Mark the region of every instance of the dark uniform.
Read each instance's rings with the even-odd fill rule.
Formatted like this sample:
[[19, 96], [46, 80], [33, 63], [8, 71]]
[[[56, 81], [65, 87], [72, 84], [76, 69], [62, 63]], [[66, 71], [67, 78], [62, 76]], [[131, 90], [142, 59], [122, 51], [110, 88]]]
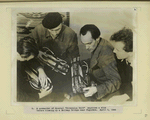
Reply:
[[[30, 35], [30, 37], [34, 38], [39, 48], [39, 50], [42, 50], [43, 47], [46, 47], [50, 49], [55, 55], [56, 56], [66, 61], [70, 65], [72, 58], [77, 57], [79, 56], [79, 52], [77, 36], [75, 32], [70, 28], [67, 26], [63, 24], [62, 23], [62, 28], [58, 36], [54, 39], [51, 37], [50, 33], [47, 28], [43, 27], [42, 23], [41, 25], [40, 23], [39, 25], [35, 27], [35, 28]], [[54, 88], [53, 87], [53, 92], [60, 93], [60, 92], [63, 93], [67, 92], [68, 93], [72, 91], [71, 79], [70, 70], [65, 77], [64, 75], [63, 75], [54, 71], [49, 67], [48, 66], [44, 66], [44, 70], [47, 75], [51, 80]]]

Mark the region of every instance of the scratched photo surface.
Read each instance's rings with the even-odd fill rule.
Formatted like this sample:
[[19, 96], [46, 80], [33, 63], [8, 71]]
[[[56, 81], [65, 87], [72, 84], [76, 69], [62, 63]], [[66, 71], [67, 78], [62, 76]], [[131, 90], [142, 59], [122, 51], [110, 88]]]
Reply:
[[[17, 56], [16, 73], [16, 78], [13, 83], [14, 89], [12, 98], [15, 103], [42, 102], [106, 102], [109, 104], [123, 104], [127, 102], [134, 103], [136, 94], [135, 87], [136, 80], [134, 67], [136, 66], [136, 60], [134, 56], [136, 53], [136, 9], [132, 8], [115, 8], [71, 9], [66, 11], [62, 10], [54, 10], [49, 9], [45, 11], [36, 11], [31, 9], [26, 11], [21, 9], [11, 15], [14, 21], [12, 26], [15, 30], [11, 32], [16, 36], [12, 39], [15, 44], [14, 48], [14, 52]], [[123, 42], [119, 43], [119, 48], [115, 48], [115, 40], [120, 40], [124, 39], [129, 44], [128, 39], [131, 38], [132, 42], [130, 46], [133, 50], [127, 51]], [[89, 29], [95, 30], [95, 26], [100, 32], [100, 34], [93, 32], [93, 35], [98, 35], [95, 39]], [[128, 56], [132, 56], [130, 60], [128, 60]], [[117, 56], [120, 51], [120, 58]], [[118, 33], [116, 36], [113, 34]], [[116, 53], [115, 50], [119, 50]]]

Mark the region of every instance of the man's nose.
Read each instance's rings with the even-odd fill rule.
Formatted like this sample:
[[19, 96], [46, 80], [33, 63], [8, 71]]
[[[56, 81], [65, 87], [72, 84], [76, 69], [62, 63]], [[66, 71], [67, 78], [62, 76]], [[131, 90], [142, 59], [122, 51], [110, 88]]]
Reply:
[[57, 33], [57, 31], [54, 31], [55, 36]]
[[86, 49], [89, 49], [89, 47], [90, 46], [86, 45]]
[[113, 52], [116, 53], [116, 49], [114, 49]]

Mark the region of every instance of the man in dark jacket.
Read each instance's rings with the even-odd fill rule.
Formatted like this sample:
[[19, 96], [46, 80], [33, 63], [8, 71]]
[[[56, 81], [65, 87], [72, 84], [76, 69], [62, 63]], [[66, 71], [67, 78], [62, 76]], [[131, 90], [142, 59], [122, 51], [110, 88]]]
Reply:
[[48, 47], [56, 56], [64, 60], [66, 60], [70, 62], [72, 58], [77, 57], [79, 56], [79, 52], [78, 45], [77, 36], [75, 32], [70, 28], [62, 23], [62, 17], [60, 13], [54, 12], [50, 12], [52, 13], [48, 13], [42, 21], [42, 24], [37, 25], [30, 35], [33, 39], [34, 38], [40, 50], [44, 47]]
[[83, 26], [80, 31], [81, 38], [81, 42], [85, 45], [86, 49], [90, 51], [91, 53], [90, 67], [90, 71], [91, 81], [95, 81], [97, 84], [97, 86], [95, 85], [82, 89], [85, 91], [84, 96], [87, 97], [93, 96], [99, 99], [103, 98], [105, 96], [118, 90], [120, 87], [121, 82], [120, 81], [120, 77], [117, 69], [116, 62], [113, 52], [113, 47], [105, 40], [100, 37], [100, 31], [95, 25], [91, 24], [86, 24], [88, 25]]
[[[61, 59], [67, 61], [68, 64], [71, 64], [71, 60], [79, 56], [79, 52], [77, 36], [75, 32], [70, 28], [62, 23], [62, 17], [60, 13], [56, 12], [51, 12], [47, 14], [42, 21], [42, 24], [37, 25], [30, 35], [30, 37], [34, 38], [39, 48], [39, 50], [42, 50], [44, 46], [45, 47], [51, 50], [55, 55], [56, 56]], [[65, 76], [58, 73], [54, 71], [50, 68], [47, 66], [45, 66], [45, 71], [49, 78], [51, 78], [52, 82], [54, 86], [53, 92], [60, 92], [65, 91], [70, 92], [72, 88], [71, 87], [71, 80], [70, 73], [69, 73]]]
[[[114, 102], [115, 100], [115, 103], [117, 99], [120, 99], [119, 103], [124, 103], [125, 101], [129, 101], [133, 100], [133, 90], [132, 85], [133, 75], [133, 60], [134, 56], [133, 47], [133, 32], [132, 30], [127, 28], [124, 28], [116, 32], [111, 36], [110, 41], [112, 44], [114, 48], [113, 52], [115, 53], [116, 57], [117, 65], [118, 69], [121, 79], [122, 84], [121, 85], [119, 90], [120, 94], [121, 95], [115, 96], [108, 101]], [[125, 98], [121, 100], [120, 98]]]

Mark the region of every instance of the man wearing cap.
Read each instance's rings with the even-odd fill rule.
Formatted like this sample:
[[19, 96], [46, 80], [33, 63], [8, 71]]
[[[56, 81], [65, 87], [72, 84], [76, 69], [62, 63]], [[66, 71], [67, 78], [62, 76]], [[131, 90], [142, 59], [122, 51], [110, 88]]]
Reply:
[[[62, 23], [62, 17], [60, 13], [56, 12], [51, 12], [47, 14], [42, 21], [42, 24], [37, 25], [34, 29], [30, 35], [30, 37], [34, 38], [39, 48], [39, 50], [45, 47], [49, 48], [55, 55], [56, 56], [61, 59], [67, 61], [68, 64], [70, 64], [73, 58], [75, 58], [79, 56], [79, 51], [77, 37], [76, 33], [70, 28]], [[53, 85], [54, 86], [53, 91], [58, 92], [56, 91], [60, 92], [64, 91], [61, 88], [62, 86], [64, 90], [65, 91], [71, 91], [71, 82], [70, 73], [69, 73], [65, 76], [52, 70], [47, 66], [45, 66], [45, 71], [52, 81]]]
[[49, 12], [42, 21], [42, 24], [37, 25], [30, 35], [32, 37], [36, 40], [36, 42], [38, 45], [39, 49], [43, 48], [41, 47], [47, 47], [54, 52], [55, 55], [60, 58], [64, 60], [66, 60], [70, 62], [72, 58], [79, 56], [79, 51], [78, 47], [77, 36], [75, 32], [70, 28], [62, 23], [62, 17], [60, 13], [56, 12]]

